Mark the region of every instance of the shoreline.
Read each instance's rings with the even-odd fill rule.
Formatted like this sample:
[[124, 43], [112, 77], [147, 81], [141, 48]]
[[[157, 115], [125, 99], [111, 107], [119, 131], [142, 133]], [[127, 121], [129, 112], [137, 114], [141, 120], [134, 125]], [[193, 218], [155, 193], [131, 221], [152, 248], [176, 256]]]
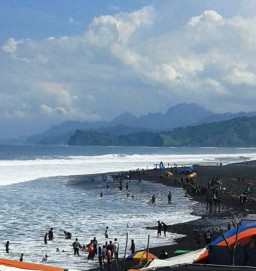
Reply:
[[[188, 194], [190, 200], [195, 202], [192, 213], [200, 217], [199, 219], [179, 224], [168, 225], [167, 231], [184, 235], [186, 236], [174, 240], [176, 244], [153, 247], [149, 247], [149, 251], [158, 257], [162, 255], [162, 251], [166, 251], [169, 257], [176, 256], [175, 250], [187, 250], [191, 251], [205, 247], [204, 233], [208, 230], [210, 230], [214, 238], [220, 235], [221, 231], [226, 231], [229, 223], [233, 220], [237, 223], [242, 219], [256, 219], [256, 191], [249, 194], [247, 204], [241, 204], [239, 197], [241, 193], [245, 191], [247, 183], [251, 183], [252, 188], [256, 183], [254, 176], [256, 170], [256, 161], [249, 162], [245, 162], [225, 165], [211, 166], [206, 166], [194, 165], [194, 169], [197, 175], [195, 179], [198, 186], [206, 186], [210, 179], [217, 177], [222, 182], [221, 195], [220, 211], [216, 211], [210, 212], [206, 210], [206, 195], [195, 195], [191, 193]], [[166, 168], [162, 170], [158, 169], [142, 170], [123, 172], [123, 176], [129, 175], [131, 180], [141, 179], [146, 181], [164, 184], [169, 187], [180, 187], [182, 190], [182, 183], [178, 180], [186, 175], [173, 174], [172, 176], [166, 176], [165, 172], [170, 172], [172, 168]], [[133, 261], [125, 261], [125, 270], [138, 264]], [[148, 228], [157, 231], [157, 226]], [[91, 270], [99, 270], [101, 267], [90, 269]], [[121, 259], [119, 265], [122, 266]], [[112, 270], [116, 268], [112, 265]]]

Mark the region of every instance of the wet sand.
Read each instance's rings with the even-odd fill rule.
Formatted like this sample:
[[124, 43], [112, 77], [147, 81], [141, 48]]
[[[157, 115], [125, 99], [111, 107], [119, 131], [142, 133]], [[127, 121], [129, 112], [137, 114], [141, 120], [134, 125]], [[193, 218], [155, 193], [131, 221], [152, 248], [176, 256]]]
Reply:
[[[256, 187], [256, 161], [251, 161], [242, 163], [232, 164], [224, 166], [220, 165], [212, 166], [194, 165], [193, 167], [197, 175], [195, 179], [197, 184], [203, 185], [207, 186], [209, 179], [218, 177], [222, 183], [220, 192], [221, 198], [220, 211], [216, 211], [210, 212], [206, 210], [206, 199], [205, 195], [187, 195], [190, 199], [197, 202], [194, 206], [194, 213], [202, 218], [195, 221], [180, 224], [168, 225], [168, 231], [185, 235], [187, 236], [176, 240], [176, 244], [158, 247], [150, 247], [149, 251], [159, 257], [163, 250], [168, 253], [168, 257], [176, 256], [175, 250], [194, 250], [205, 247], [204, 233], [209, 229], [212, 233], [214, 237], [219, 235], [221, 231], [226, 231], [228, 224], [234, 221], [238, 223], [241, 219], [252, 219], [256, 218], [256, 192], [249, 193], [247, 204], [240, 204], [240, 195], [245, 189], [249, 182], [252, 188]], [[166, 168], [162, 170], [158, 169], [141, 171], [127, 172], [122, 175], [125, 176], [130, 175], [131, 179], [141, 179], [159, 183], [172, 187], [183, 187], [179, 180], [181, 177], [185, 177], [185, 175], [175, 173], [171, 176], [167, 176], [166, 172], [175, 172], [174, 169]], [[137, 266], [138, 263], [126, 260], [124, 269]], [[179, 267], [172, 270], [196, 270], [199, 268], [189, 267]], [[123, 265], [122, 260], [119, 263], [119, 271]], [[157, 226], [150, 229], [157, 230]], [[201, 237], [197, 238], [199, 233], [201, 233]], [[117, 269], [113, 265], [112, 270]]]

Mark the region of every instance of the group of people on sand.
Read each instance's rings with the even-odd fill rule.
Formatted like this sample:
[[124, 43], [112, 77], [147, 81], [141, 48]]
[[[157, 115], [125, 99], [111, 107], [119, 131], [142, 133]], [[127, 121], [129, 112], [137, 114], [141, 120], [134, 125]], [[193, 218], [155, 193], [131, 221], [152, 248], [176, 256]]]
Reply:
[[181, 178], [183, 189], [186, 190], [185, 196], [186, 196], [190, 195], [194, 197], [201, 196], [205, 196], [206, 204], [206, 211], [210, 213], [215, 212], [216, 214], [217, 210], [219, 213], [221, 209], [221, 192], [220, 194], [222, 184], [221, 180], [217, 177], [216, 177], [209, 179], [207, 185], [202, 185], [198, 184], [195, 180], [192, 180], [188, 178]]

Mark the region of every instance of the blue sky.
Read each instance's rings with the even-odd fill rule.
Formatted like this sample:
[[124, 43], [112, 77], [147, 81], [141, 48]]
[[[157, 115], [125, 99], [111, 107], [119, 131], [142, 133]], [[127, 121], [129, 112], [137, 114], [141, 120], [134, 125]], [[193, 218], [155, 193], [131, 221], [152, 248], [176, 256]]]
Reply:
[[52, 125], [68, 120], [91, 121], [111, 119], [127, 110], [137, 116], [153, 112], [164, 112], [171, 106], [185, 102], [194, 102], [215, 112], [255, 111], [256, 87], [256, 4], [254, 0], [164, 0], [110, 1], [88, 0], [0, 0], [0, 122], [2, 133], [0, 138], [34, 134], [43, 131]]

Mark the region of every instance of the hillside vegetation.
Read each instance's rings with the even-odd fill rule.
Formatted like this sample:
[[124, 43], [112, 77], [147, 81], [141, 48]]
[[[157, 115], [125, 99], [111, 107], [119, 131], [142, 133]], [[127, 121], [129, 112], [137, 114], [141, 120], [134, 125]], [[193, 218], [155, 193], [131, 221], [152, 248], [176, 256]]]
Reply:
[[176, 147], [190, 146], [191, 147], [217, 147], [221, 146], [230, 147], [252, 147], [256, 146], [256, 117], [240, 117], [227, 121], [223, 121], [212, 123], [175, 129], [169, 132], [162, 132], [158, 133], [154, 132], [143, 132], [124, 135], [113, 135], [109, 133], [103, 133], [88, 131], [83, 131], [79, 130], [72, 136], [70, 138], [68, 142], [69, 145], [78, 145], [93, 146], [91, 145], [114, 146], [118, 145], [127, 146], [153, 146]]

